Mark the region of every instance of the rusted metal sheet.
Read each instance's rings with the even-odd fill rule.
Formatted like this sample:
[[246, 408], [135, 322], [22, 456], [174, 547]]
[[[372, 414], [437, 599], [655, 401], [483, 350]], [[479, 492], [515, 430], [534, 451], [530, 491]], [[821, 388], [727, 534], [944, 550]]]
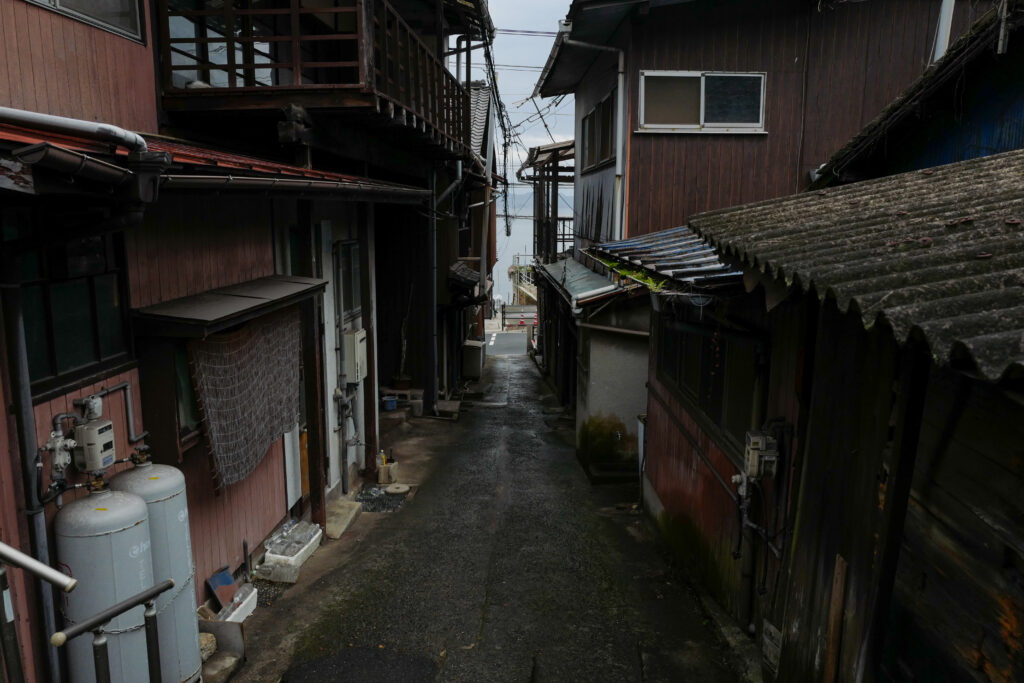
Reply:
[[31, 167], [15, 159], [0, 155], [0, 190], [10, 190], [23, 193], [34, 194], [34, 182]]

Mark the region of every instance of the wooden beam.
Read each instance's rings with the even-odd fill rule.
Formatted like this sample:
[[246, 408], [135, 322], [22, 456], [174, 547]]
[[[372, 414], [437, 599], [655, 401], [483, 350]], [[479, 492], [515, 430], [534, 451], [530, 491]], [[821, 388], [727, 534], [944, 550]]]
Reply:
[[847, 561], [837, 553], [834, 568], [828, 619], [828, 627], [824, 674], [822, 679], [823, 683], [834, 683], [838, 670], [838, 658], [840, 650], [842, 623], [844, 609], [847, 568]]

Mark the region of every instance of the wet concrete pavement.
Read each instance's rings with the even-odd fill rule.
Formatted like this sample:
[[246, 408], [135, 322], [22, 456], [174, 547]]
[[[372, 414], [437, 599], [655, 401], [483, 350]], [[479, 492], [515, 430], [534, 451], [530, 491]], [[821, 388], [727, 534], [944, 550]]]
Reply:
[[686, 581], [668, 565], [656, 547], [648, 521], [634, 510], [635, 485], [591, 487], [573, 455], [571, 421], [561, 413], [527, 356], [502, 356], [488, 359], [489, 388], [475, 405], [465, 405], [457, 423], [418, 418], [403, 426], [394, 443], [402, 480], [418, 485], [398, 512], [362, 515], [344, 537], [321, 548], [304, 567], [301, 579], [269, 608], [260, 608], [248, 624], [250, 658], [238, 677], [255, 681], [685, 681], [736, 681], [726, 662], [729, 657]]

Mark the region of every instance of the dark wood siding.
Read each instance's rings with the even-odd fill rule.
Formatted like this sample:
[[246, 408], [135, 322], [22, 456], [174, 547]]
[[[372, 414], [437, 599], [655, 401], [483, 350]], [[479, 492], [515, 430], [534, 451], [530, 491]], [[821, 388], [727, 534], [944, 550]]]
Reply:
[[892, 671], [911, 671], [915, 680], [972, 679], [991, 681], [1024, 680], [1024, 653], [1022, 647], [1024, 612], [1024, 541], [1019, 520], [1024, 519], [1024, 501], [1020, 494], [1024, 478], [1024, 410], [1019, 399], [997, 388], [942, 369], [932, 374], [897, 575], [887, 663]]
[[[157, 132], [155, 70], [151, 47], [28, 3], [23, 0], [0, 0], [0, 105], [50, 114], [105, 122], [138, 131]], [[147, 1], [143, 26], [149, 26]]]
[[[630, 130], [637, 130], [639, 69], [709, 70], [766, 72], [766, 134], [685, 134], [633, 133], [629, 140], [627, 235], [640, 234], [682, 225], [694, 213], [793, 193], [807, 187], [810, 171], [818, 167], [919, 76], [930, 61], [940, 0], [902, 0], [898, 2], [845, 3], [819, 10], [809, 3], [774, 3], [768, 12], [743, 2], [686, 4], [655, 11], [634, 25], [628, 61]], [[973, 9], [960, 2], [954, 29], [962, 30], [988, 3], [976, 3]]]
[[143, 225], [126, 233], [126, 248], [132, 308], [138, 308], [273, 274], [274, 266], [272, 234], [274, 221], [294, 224], [294, 216], [267, 198], [253, 198], [213, 201], [202, 195], [174, 194], [163, 193], [156, 207], [147, 211]]

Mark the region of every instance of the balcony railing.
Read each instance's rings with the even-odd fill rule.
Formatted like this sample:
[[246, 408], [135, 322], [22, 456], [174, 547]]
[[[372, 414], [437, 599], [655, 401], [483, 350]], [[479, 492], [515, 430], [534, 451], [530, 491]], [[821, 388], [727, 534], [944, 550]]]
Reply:
[[298, 104], [335, 109], [371, 107], [447, 146], [469, 146], [469, 94], [386, 0], [159, 0], [162, 77], [165, 99], [170, 109], [239, 108], [272, 108], [280, 105], [281, 95]]

